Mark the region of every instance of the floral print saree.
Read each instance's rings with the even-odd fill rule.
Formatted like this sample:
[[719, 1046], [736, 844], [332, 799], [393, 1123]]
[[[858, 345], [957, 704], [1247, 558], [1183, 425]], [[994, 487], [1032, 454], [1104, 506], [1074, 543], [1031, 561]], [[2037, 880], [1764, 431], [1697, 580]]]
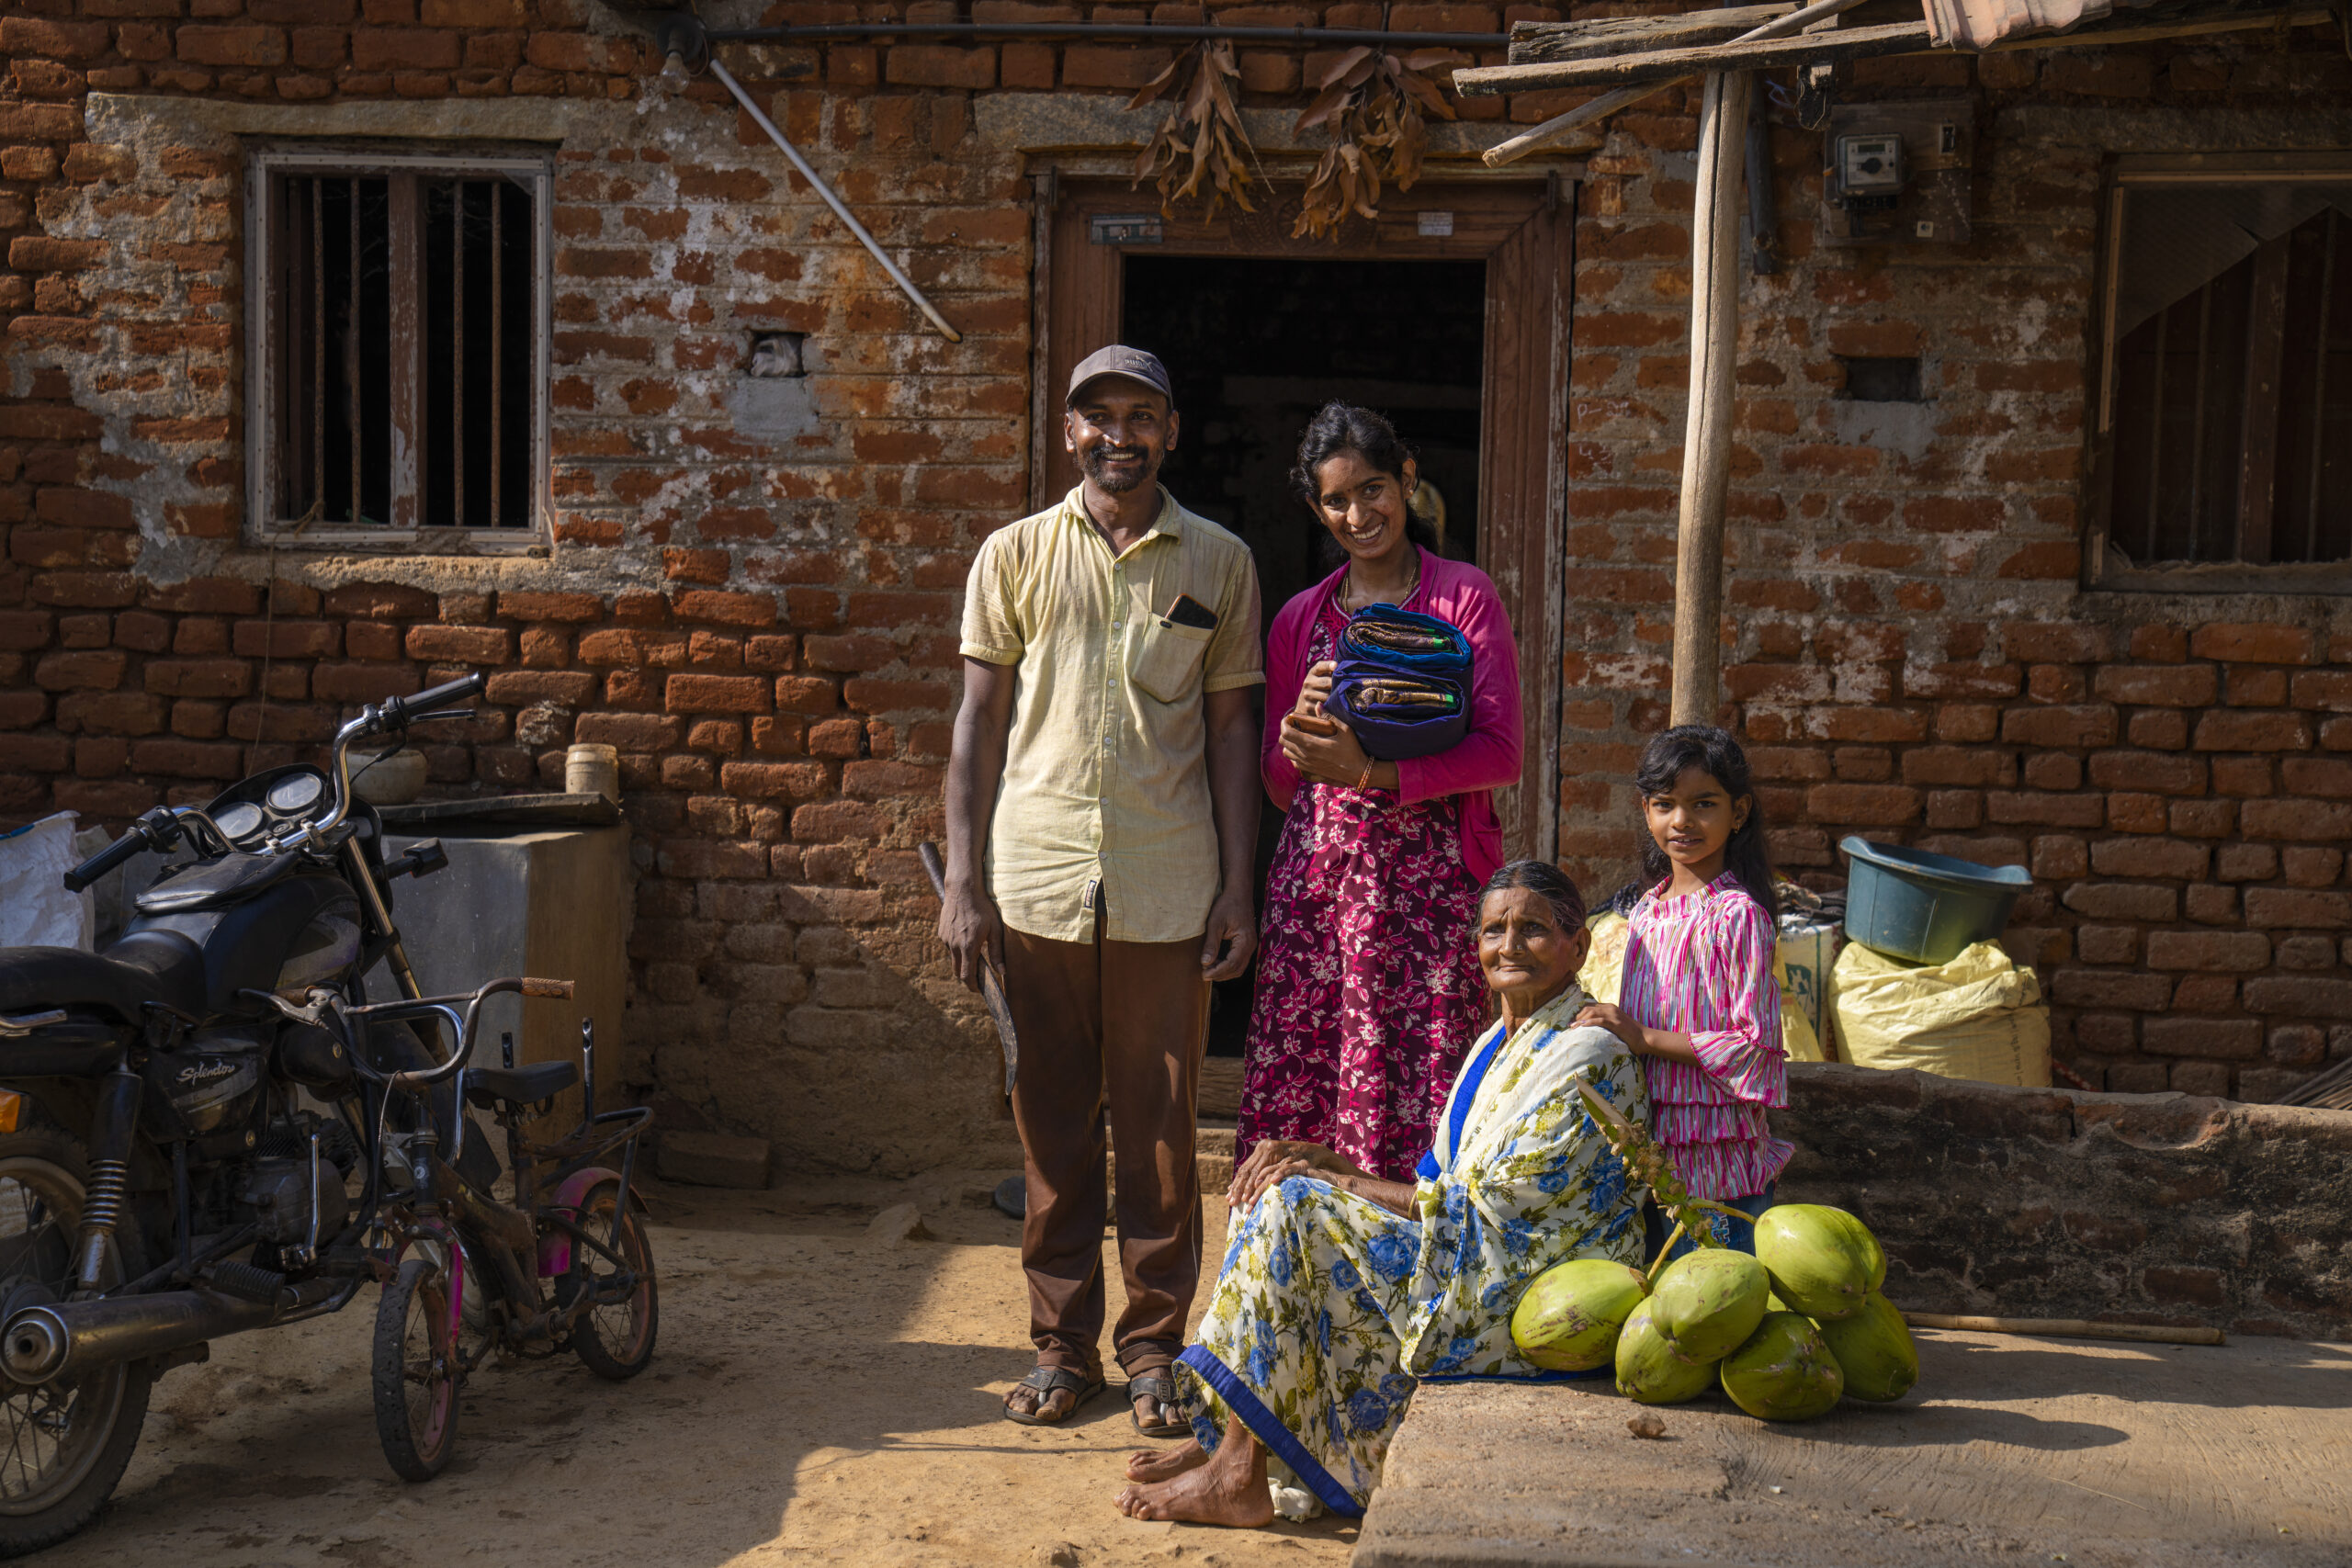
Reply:
[[1201, 1446], [1213, 1450], [1228, 1421], [1238, 1418], [1270, 1450], [1277, 1480], [1285, 1472], [1335, 1513], [1359, 1515], [1377, 1483], [1387, 1447], [1420, 1380], [1470, 1377], [1559, 1379], [1520, 1358], [1510, 1336], [1510, 1316], [1523, 1288], [1546, 1268], [1578, 1256], [1640, 1263], [1639, 1192], [1574, 1090], [1583, 1081], [1639, 1123], [1649, 1117], [1641, 1069], [1622, 1042], [1604, 1029], [1572, 1026], [1589, 998], [1574, 985], [1505, 1036], [1498, 1022], [1477, 1042], [1440, 1119], [1435, 1145], [1419, 1165], [1410, 1220], [1311, 1177], [1287, 1178], [1238, 1219], [1198, 1339], [1179, 1359], [1178, 1389]]

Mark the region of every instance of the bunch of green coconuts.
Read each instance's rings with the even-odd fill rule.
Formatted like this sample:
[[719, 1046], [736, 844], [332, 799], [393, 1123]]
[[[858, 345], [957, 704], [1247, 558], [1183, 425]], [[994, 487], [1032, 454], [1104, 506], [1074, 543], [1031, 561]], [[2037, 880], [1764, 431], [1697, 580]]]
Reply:
[[1844, 1395], [1872, 1401], [1898, 1400], [1917, 1381], [1917, 1349], [1900, 1314], [1881, 1292], [1885, 1272], [1884, 1252], [1866, 1226], [1845, 1211], [1822, 1205], [1781, 1203], [1756, 1220], [1755, 1256], [1705, 1244], [1675, 1260], [1656, 1276], [1608, 1259], [1574, 1259], [1544, 1271], [1523, 1292], [1510, 1321], [1514, 1341], [1524, 1358], [1549, 1370], [1589, 1371], [1613, 1363], [1619, 1391], [1646, 1404], [1680, 1404], [1716, 1383], [1741, 1410], [1763, 1419], [1799, 1420], [1824, 1415]]

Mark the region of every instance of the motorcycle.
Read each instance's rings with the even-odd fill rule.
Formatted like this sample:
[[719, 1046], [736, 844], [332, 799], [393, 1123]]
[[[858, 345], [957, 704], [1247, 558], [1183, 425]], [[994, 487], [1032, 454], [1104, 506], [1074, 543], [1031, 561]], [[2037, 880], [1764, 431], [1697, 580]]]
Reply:
[[[379, 1285], [372, 1379], [378, 1435], [396, 1472], [422, 1481], [447, 1464], [454, 1440], [458, 1388], [486, 1357], [574, 1353], [599, 1376], [627, 1379], [650, 1362], [658, 1318], [653, 1265], [631, 1176], [648, 1110], [595, 1110], [593, 1025], [583, 1025], [582, 1063], [553, 1062], [471, 1066], [483, 1001], [499, 993], [569, 997], [570, 981], [503, 977], [468, 994], [425, 995], [392, 922], [392, 884], [447, 865], [436, 840], [389, 857], [380, 819], [351, 789], [353, 746], [397, 750], [412, 725], [466, 716], [484, 680], [478, 674], [368, 707], [336, 732], [325, 769], [300, 762], [249, 776], [202, 807], [158, 807], [64, 879], [77, 892], [141, 852], [192, 850], [136, 897], [137, 915], [105, 950], [0, 948], [0, 1557], [62, 1541], [87, 1523], [119, 1483], [135, 1447], [154, 1379], [209, 1356], [211, 1339], [322, 1317]], [[532, 1132], [586, 1067], [583, 1113], [568, 1135], [540, 1142]], [[465, 1110], [487, 1109], [504, 1130], [513, 1194], [499, 1200], [500, 1162]], [[381, 961], [400, 995], [369, 1003], [362, 978]]]

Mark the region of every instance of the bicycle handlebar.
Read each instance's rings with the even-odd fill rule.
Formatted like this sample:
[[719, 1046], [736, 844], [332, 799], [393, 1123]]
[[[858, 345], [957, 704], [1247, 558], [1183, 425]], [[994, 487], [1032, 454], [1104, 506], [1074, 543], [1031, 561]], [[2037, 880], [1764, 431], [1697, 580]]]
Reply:
[[575, 982], [568, 980], [511, 976], [489, 981], [474, 993], [397, 1000], [346, 1009], [346, 1016], [362, 1020], [373, 1017], [399, 1018], [411, 1013], [437, 1012], [447, 1018], [462, 1003], [464, 1013], [457, 1021], [458, 1039], [448, 1058], [432, 1068], [396, 1072], [385, 1080], [393, 1088], [413, 1090], [437, 1084], [464, 1067], [474, 1048], [481, 1007], [492, 995], [518, 992], [526, 998], [568, 998], [574, 995]]

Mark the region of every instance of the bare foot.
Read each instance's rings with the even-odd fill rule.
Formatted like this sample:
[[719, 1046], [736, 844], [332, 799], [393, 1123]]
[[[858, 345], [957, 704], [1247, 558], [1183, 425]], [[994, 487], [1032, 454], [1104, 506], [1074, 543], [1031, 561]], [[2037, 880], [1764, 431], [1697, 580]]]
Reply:
[[1130, 1455], [1125, 1472], [1131, 1481], [1148, 1483], [1162, 1482], [1205, 1463], [1211, 1455], [1195, 1440], [1190, 1439], [1176, 1449], [1137, 1451]]
[[[1265, 1528], [1275, 1516], [1265, 1479], [1262, 1458], [1247, 1464], [1214, 1462], [1194, 1467], [1162, 1483], [1127, 1486], [1117, 1495], [1114, 1505], [1128, 1517], [1148, 1520], [1170, 1520], [1243, 1528]], [[1222, 1461], [1226, 1450], [1251, 1445], [1227, 1442], [1215, 1458]]]

